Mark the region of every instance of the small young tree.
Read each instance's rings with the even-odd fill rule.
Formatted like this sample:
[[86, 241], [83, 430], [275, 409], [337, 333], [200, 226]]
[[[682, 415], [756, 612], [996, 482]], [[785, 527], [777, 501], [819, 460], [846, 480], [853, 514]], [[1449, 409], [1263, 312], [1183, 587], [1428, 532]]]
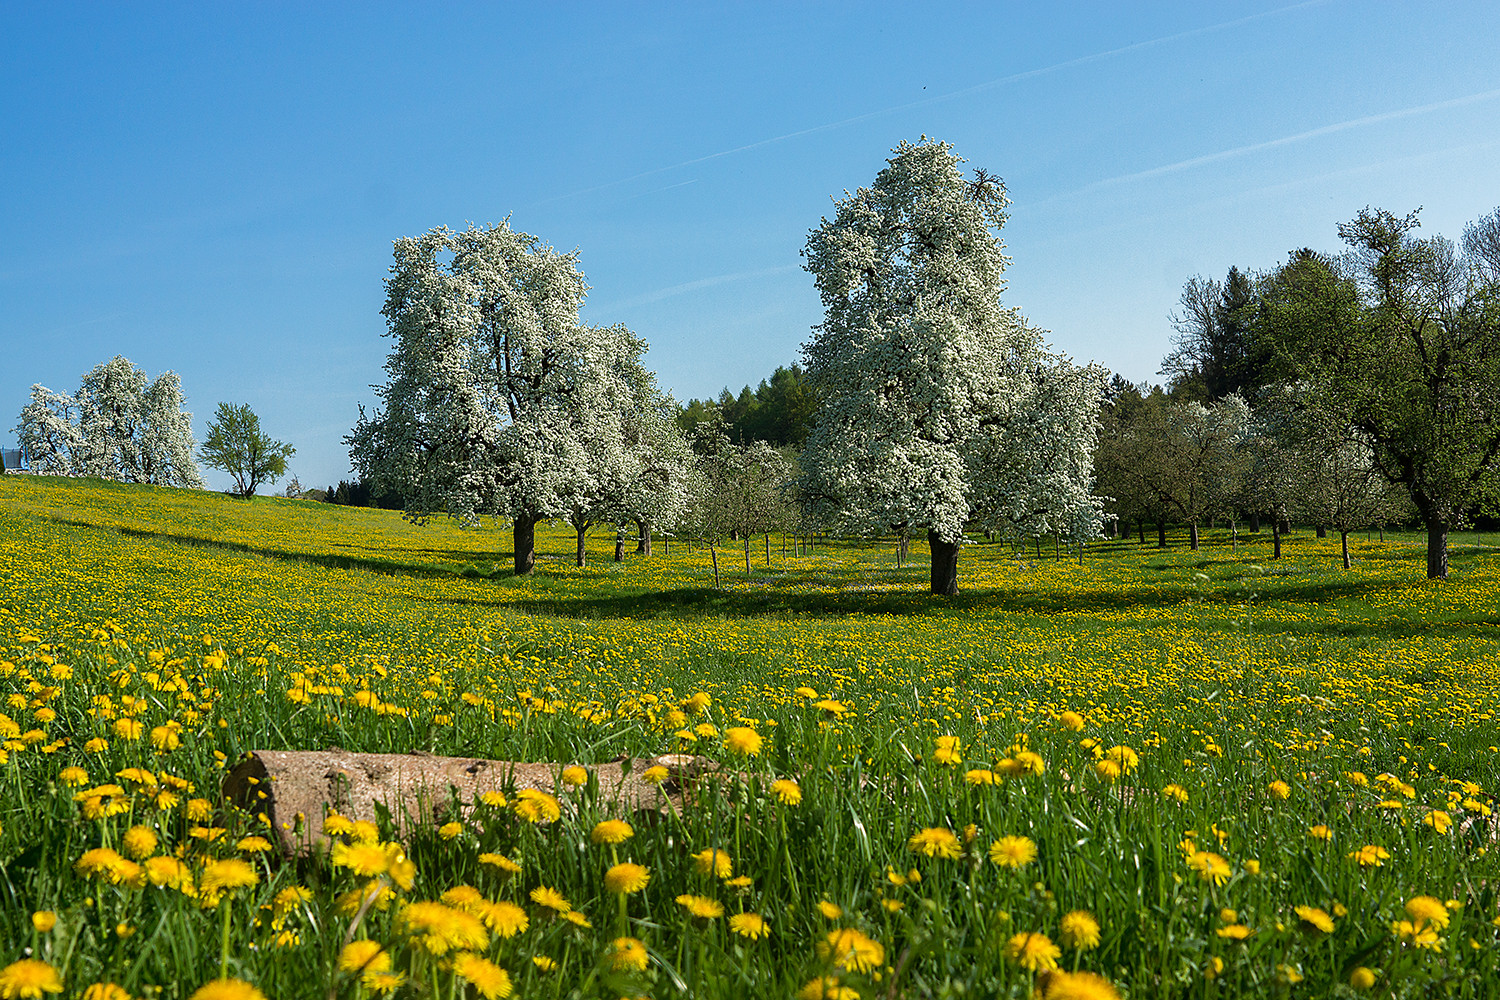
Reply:
[[286, 471], [286, 462], [296, 450], [289, 444], [274, 440], [261, 431], [259, 420], [247, 404], [236, 405], [220, 402], [200, 452], [200, 459], [208, 466], [222, 470], [235, 478], [235, 492], [250, 497], [262, 483], [275, 483]]

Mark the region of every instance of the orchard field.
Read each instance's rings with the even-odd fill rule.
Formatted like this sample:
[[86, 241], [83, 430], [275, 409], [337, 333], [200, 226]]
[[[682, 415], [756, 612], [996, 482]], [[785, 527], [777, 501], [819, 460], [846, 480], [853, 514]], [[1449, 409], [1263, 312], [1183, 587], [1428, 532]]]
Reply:
[[[1354, 540], [1355, 569], [1341, 570], [1337, 542], [1299, 531], [1273, 563], [1268, 538], [1209, 533], [1200, 552], [1110, 542], [1077, 555], [998, 542], [964, 548], [958, 598], [929, 597], [923, 548], [898, 567], [891, 542], [771, 543], [718, 553], [724, 590], [714, 590], [710, 554], [680, 545], [612, 562], [613, 535], [593, 534], [588, 568], [573, 567], [570, 529], [539, 530], [537, 575], [511, 576], [508, 529], [408, 524], [393, 512], [75, 480], [6, 476], [0, 491], [0, 996], [185, 997], [216, 979], [215, 996], [320, 997], [739, 997], [1490, 996], [1500, 979], [1494, 808], [1500, 696], [1500, 539], [1456, 535], [1449, 582], [1425, 581], [1420, 537]], [[221, 776], [247, 750], [329, 748], [556, 762], [560, 798], [495, 795], [464, 822], [396, 834], [331, 815], [332, 856], [284, 863], [256, 819], [221, 802]], [[709, 785], [691, 810], [620, 816], [567, 766], [670, 752], [700, 753], [748, 777]]]

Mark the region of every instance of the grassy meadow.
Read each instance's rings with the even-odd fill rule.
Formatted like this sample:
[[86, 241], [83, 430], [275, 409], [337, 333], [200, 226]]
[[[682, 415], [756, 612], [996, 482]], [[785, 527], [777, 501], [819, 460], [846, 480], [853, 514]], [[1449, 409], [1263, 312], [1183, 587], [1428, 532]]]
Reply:
[[[536, 576], [513, 578], [507, 526], [411, 525], [390, 511], [11, 475], [0, 486], [0, 997], [137, 997], [981, 997], [1492, 996], [1500, 979], [1494, 792], [1500, 780], [1500, 552], [1493, 537], [1455, 536], [1450, 581], [1426, 582], [1420, 537], [1351, 538], [1355, 569], [1340, 569], [1338, 541], [1297, 532], [1273, 563], [1269, 537], [1209, 533], [1200, 552], [1107, 542], [1076, 556], [996, 541], [964, 550], [957, 599], [928, 597], [925, 549], [898, 567], [892, 542], [753, 542], [748, 576], [742, 551], [719, 551], [724, 590], [714, 590], [710, 555], [678, 543], [614, 563], [612, 533], [592, 534], [587, 568], [575, 568], [570, 529], [539, 528]], [[410, 833], [318, 816], [338, 841], [330, 856], [282, 862], [259, 819], [220, 800], [221, 776], [246, 750], [329, 748], [557, 762], [560, 794], [492, 796], [468, 821]], [[693, 810], [619, 816], [566, 766], [673, 752], [703, 754], [749, 777], [708, 787]]]

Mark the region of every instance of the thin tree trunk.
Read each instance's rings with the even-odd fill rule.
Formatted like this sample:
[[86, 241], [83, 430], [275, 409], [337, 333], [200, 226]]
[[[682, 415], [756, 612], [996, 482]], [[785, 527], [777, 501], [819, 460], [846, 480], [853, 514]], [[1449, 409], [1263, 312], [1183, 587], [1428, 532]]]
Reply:
[[1165, 520], [1157, 520], [1157, 549], [1167, 549], [1166, 529]]
[[1145, 521], [1142, 519], [1137, 521], [1139, 536], [1139, 542], [1143, 547], [1146, 543]]
[[652, 528], [649, 522], [642, 520], [637, 520], [639, 532], [636, 553], [652, 556]]
[[1348, 530], [1340, 530], [1341, 540], [1341, 547], [1343, 567], [1346, 571], [1351, 568], [1351, 562], [1349, 553], [1348, 538]]
[[1199, 551], [1199, 531], [1197, 522], [1195, 520], [1189, 523], [1190, 549], [1193, 551]]
[[670, 534], [664, 532], [662, 540], [663, 542], [663, 550], [664, 556], [670, 556], [670, 548], [669, 544]]
[[1327, 528], [1324, 524], [1319, 524], [1316, 529], [1316, 537], [1319, 539], [1325, 539], [1327, 536]]
[[514, 524], [513, 530], [514, 550], [514, 571], [517, 576], [531, 575], [535, 567], [535, 525], [539, 519], [534, 515], [517, 515]]
[[1237, 549], [1237, 522], [1232, 518], [1230, 519], [1231, 535], [1231, 546], [1232, 550]]
[[1281, 522], [1279, 518], [1273, 518], [1272, 524], [1273, 534], [1273, 559], [1279, 559], [1282, 555], [1282, 539]]
[[747, 579], [751, 574], [751, 569], [749, 545], [749, 540], [750, 536], [747, 532], [743, 539], [743, 544], [745, 564]]
[[624, 553], [624, 534], [623, 529], [617, 527], [615, 540], [614, 561], [618, 563], [623, 561]]
[[765, 555], [766, 565], [769, 570], [771, 564], [771, 554], [769, 538], [769, 532], [767, 532], [765, 536]]
[[930, 579], [931, 593], [935, 595], [954, 596], [958, 593], [957, 582], [957, 564], [959, 549], [958, 543], [945, 541], [934, 530], [929, 529], [928, 538], [931, 555], [931, 574]]
[[1252, 513], [1249, 518], [1249, 530], [1251, 534], [1258, 534], [1260, 531], [1260, 515], [1256, 513]]
[[575, 526], [576, 536], [576, 565], [579, 567], [585, 567], [586, 563], [586, 555], [585, 542], [586, 528]]
[[709, 545], [713, 565], [715, 584], [715, 590], [722, 590], [720, 581], [719, 570], [716, 553], [716, 548], [710, 540]]

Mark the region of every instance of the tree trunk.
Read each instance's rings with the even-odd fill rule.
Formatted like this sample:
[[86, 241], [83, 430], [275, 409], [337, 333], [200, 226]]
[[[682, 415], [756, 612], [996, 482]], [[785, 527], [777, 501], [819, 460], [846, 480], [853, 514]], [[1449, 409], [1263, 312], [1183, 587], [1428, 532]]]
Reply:
[[1167, 549], [1166, 529], [1164, 520], [1157, 520], [1157, 549]]
[[1145, 521], [1142, 519], [1137, 521], [1140, 545], [1144, 546], [1146, 544]]
[[1316, 537], [1319, 539], [1325, 539], [1327, 536], [1327, 528], [1324, 524], [1319, 524], [1316, 529]]
[[1447, 545], [1448, 523], [1435, 515], [1429, 515], [1424, 518], [1426, 523], [1427, 535], [1427, 578], [1446, 580], [1448, 575], [1448, 558]]
[[624, 534], [623, 529], [617, 527], [614, 552], [614, 561], [618, 563], [623, 561], [624, 551]]
[[721, 586], [715, 545], [710, 540], [709, 546], [713, 563], [715, 586], [716, 590], [722, 589]]
[[751, 574], [751, 568], [749, 544], [750, 535], [746, 533], [743, 540], [743, 547], [745, 564], [747, 579]]
[[959, 549], [958, 543], [945, 541], [934, 530], [929, 529], [928, 538], [931, 555], [931, 593], [935, 595], [954, 596], [958, 593], [957, 582], [957, 564]]
[[769, 570], [771, 564], [771, 553], [769, 537], [769, 532], [767, 532], [765, 536], [765, 555], [766, 565]]
[[1279, 518], [1272, 520], [1273, 540], [1273, 559], [1277, 559], [1281, 558], [1282, 552], [1282, 539], [1281, 522]]
[[670, 546], [669, 541], [670, 537], [670, 533], [663, 533], [663, 548], [664, 556], [670, 556]]
[[1256, 513], [1252, 513], [1249, 518], [1249, 532], [1252, 534], [1258, 534], [1260, 531], [1260, 516]]
[[648, 556], [652, 556], [652, 526], [648, 521], [638, 520], [639, 533], [636, 552]]
[[907, 561], [909, 552], [910, 540], [909, 535], [902, 535], [898, 541], [898, 565], [904, 566]]
[[586, 528], [575, 526], [576, 536], [576, 565], [581, 568], [586, 566], [586, 555], [585, 542]]
[[1195, 552], [1199, 550], [1199, 529], [1196, 520], [1189, 523], [1190, 549]]
[[1231, 537], [1231, 546], [1232, 550], [1237, 549], [1237, 522], [1232, 518], [1230, 519]]
[[535, 533], [535, 526], [539, 518], [530, 514], [517, 516], [514, 522], [513, 532], [514, 550], [514, 571], [517, 576], [529, 575], [534, 571], [535, 563], [534, 539]]
[[1340, 530], [1341, 540], [1341, 547], [1343, 568], [1348, 571], [1351, 567], [1351, 562], [1349, 554], [1348, 537], [1348, 530]]

